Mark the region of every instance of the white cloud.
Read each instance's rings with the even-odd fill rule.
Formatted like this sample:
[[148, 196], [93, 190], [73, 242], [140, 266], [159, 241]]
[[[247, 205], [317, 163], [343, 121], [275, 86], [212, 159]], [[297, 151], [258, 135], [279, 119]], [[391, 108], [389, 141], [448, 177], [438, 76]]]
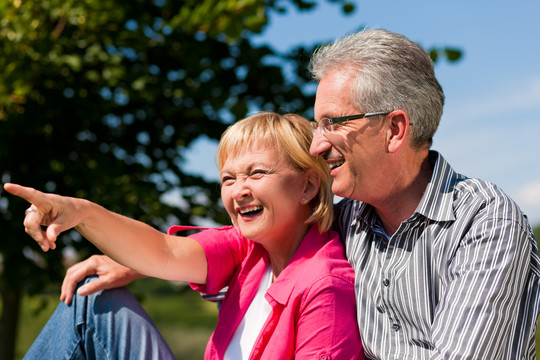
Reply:
[[540, 226], [540, 181], [534, 181], [528, 183], [517, 191], [514, 197], [516, 201], [520, 206], [523, 212], [527, 215], [532, 226]]
[[522, 189], [518, 191], [516, 198], [519, 203], [524, 205], [531, 206], [540, 206], [540, 181], [535, 181], [537, 182], [532, 182], [525, 185]]

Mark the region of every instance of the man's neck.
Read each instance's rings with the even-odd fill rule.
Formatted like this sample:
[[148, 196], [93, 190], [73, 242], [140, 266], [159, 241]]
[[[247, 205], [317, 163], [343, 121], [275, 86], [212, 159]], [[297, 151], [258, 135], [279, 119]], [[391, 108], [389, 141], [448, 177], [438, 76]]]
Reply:
[[390, 236], [396, 232], [402, 222], [410, 217], [415, 211], [422, 198], [434, 171], [429, 160], [429, 150], [417, 153], [411, 161], [405, 162], [403, 168], [396, 171], [395, 183], [389, 189], [388, 196], [376, 204], [372, 204], [381, 220], [383, 226], [386, 233]]

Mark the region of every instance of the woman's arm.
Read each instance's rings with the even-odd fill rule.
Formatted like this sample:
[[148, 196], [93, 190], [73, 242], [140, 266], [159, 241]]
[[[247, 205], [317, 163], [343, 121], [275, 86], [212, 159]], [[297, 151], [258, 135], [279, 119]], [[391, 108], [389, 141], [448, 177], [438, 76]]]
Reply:
[[[206, 283], [207, 269], [207, 260], [201, 245], [193, 239], [167, 235], [143, 223], [112, 212], [96, 204], [86, 200], [43, 193], [34, 189], [13, 184], [4, 184], [5, 190], [15, 195], [23, 198], [32, 204], [32, 210], [27, 212], [24, 222], [25, 230], [41, 247], [45, 251], [56, 248], [55, 242], [59, 234], [69, 229], [74, 228], [95, 245], [104, 253], [119, 263], [128, 267], [143, 275], [171, 280], [192, 282], [202, 284]], [[46, 227], [45, 231], [42, 226]]]

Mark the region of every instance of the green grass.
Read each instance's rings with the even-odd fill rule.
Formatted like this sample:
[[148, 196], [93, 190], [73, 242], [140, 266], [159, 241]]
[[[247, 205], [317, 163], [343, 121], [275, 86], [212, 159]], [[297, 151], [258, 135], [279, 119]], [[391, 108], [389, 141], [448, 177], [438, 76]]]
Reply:
[[540, 330], [538, 329], [537, 328], [536, 337], [536, 358], [539, 359], [540, 359], [540, 348], [539, 350], [540, 344]]
[[[130, 288], [153, 320], [178, 360], [185, 360], [202, 359], [206, 344], [217, 322], [217, 309], [215, 304], [201, 300], [200, 295], [192, 290], [183, 287], [179, 289], [164, 281], [152, 279], [142, 279], [136, 281]], [[25, 353], [39, 333], [43, 326], [54, 311], [58, 303], [58, 295], [52, 293], [23, 298], [16, 350], [16, 360], [22, 359]]]
[[[142, 279], [134, 283], [130, 288], [154, 321], [175, 355], [177, 360], [190, 360], [203, 358], [204, 349], [217, 321], [217, 309], [215, 304], [201, 300], [199, 294], [184, 287], [179, 289], [172, 287], [170, 283], [164, 281], [147, 279]], [[16, 349], [16, 360], [22, 359], [25, 353], [39, 333], [58, 303], [58, 294], [45, 294], [23, 298], [21, 318], [18, 334], [18, 341]], [[537, 331], [536, 338], [537, 346], [536, 350], [537, 356], [540, 360], [540, 331]]]

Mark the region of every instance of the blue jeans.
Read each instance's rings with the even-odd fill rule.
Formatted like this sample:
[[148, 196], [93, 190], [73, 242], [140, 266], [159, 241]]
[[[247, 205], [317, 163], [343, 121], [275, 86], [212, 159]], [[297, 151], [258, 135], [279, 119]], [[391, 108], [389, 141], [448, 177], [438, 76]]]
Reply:
[[[150, 318], [132, 294], [125, 287], [103, 291], [86, 297], [75, 295], [70, 306], [61, 302], [25, 356], [23, 360], [44, 359], [109, 359], [113, 360], [134, 359], [146, 360], [151, 359], [174, 359], [172, 352]], [[85, 282], [93, 280], [89, 278]]]

